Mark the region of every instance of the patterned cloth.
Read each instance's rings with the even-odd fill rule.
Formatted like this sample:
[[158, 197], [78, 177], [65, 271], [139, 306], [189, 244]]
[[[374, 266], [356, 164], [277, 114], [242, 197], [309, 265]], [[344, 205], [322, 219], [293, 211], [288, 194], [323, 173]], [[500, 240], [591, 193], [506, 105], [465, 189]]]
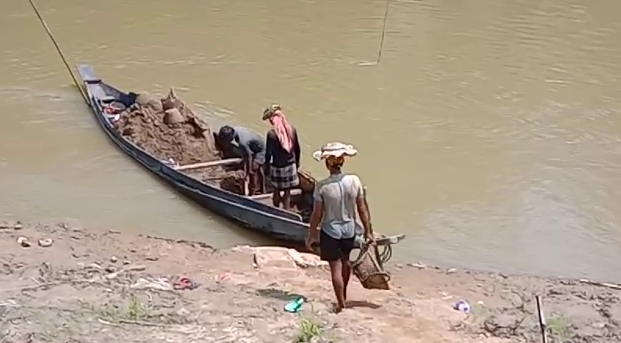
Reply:
[[295, 188], [299, 185], [299, 179], [296, 165], [297, 164], [293, 163], [289, 165], [284, 167], [278, 167], [270, 166], [270, 179], [275, 189], [279, 190], [283, 190]]

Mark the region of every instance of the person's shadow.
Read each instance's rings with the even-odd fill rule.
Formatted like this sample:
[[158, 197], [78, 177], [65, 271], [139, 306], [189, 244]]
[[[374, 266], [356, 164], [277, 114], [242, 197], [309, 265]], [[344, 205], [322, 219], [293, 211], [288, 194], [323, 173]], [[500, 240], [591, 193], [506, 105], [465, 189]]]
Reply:
[[[381, 307], [382, 306], [368, 301], [348, 300], [346, 300], [345, 304], [346, 308], [357, 308], [355, 307], [364, 308], [377, 309]], [[335, 308], [338, 304], [334, 302], [332, 304]]]
[[264, 289], [259, 289], [255, 292], [259, 295], [264, 297], [276, 299], [281, 300], [286, 300], [286, 301], [294, 299], [300, 297], [307, 299], [306, 298], [305, 296], [299, 294], [288, 292], [273, 288], [268, 288]]
[[[264, 289], [260, 289], [256, 291], [258, 295], [269, 298], [288, 301], [296, 298], [301, 297], [306, 299], [306, 297], [302, 295], [281, 290], [273, 288], [266, 288]], [[346, 302], [346, 308], [364, 308], [377, 309], [382, 306], [368, 301], [348, 300]], [[332, 308], [337, 308], [337, 303], [335, 302], [331, 302]]]

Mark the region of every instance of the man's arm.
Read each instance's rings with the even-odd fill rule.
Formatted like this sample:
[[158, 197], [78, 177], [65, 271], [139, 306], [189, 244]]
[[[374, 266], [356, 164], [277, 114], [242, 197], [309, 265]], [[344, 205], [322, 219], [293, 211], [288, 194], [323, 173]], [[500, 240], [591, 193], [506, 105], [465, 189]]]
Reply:
[[313, 209], [310, 221], [310, 228], [309, 237], [313, 240], [317, 240], [319, 235], [318, 228], [323, 217], [323, 203], [320, 191], [320, 186], [316, 185], [313, 195], [314, 201], [313, 205]]
[[300, 164], [301, 150], [299, 142], [298, 134], [296, 129], [294, 132], [294, 144], [293, 148], [295, 155], [296, 163], [296, 167], [299, 168]]
[[[370, 211], [367, 198], [367, 192], [365, 187], [361, 184], [361, 185], [363, 192], [363, 196], [365, 205], [367, 209], [367, 214], [369, 222], [371, 224]], [[372, 226], [371, 229], [372, 231]]]
[[239, 142], [239, 143], [242, 148], [244, 156], [250, 159], [252, 158], [254, 154], [248, 142]]
[[265, 162], [264, 164], [265, 172], [268, 176], [269, 174], [269, 169], [271, 165], [272, 155], [273, 155], [274, 143], [272, 136], [270, 133], [272, 131], [268, 131], [267, 135], [266, 136], [265, 157]]
[[219, 138], [216, 132], [212, 132], [212, 134], [214, 141], [214, 146], [216, 150], [217, 153], [221, 156], [223, 155], [222, 148], [221, 149]]
[[365, 192], [360, 179], [357, 175], [355, 180], [357, 190], [356, 205], [363, 225], [364, 231], [364, 236], [367, 238], [373, 238], [374, 236], [370, 220], [370, 212], [368, 207], [368, 203], [366, 199]]
[[237, 143], [239, 144], [239, 149], [242, 155], [242, 157], [246, 174], [250, 173], [252, 169], [251, 165], [253, 158], [253, 153], [248, 143], [249, 142], [242, 142], [241, 140], [237, 139]]

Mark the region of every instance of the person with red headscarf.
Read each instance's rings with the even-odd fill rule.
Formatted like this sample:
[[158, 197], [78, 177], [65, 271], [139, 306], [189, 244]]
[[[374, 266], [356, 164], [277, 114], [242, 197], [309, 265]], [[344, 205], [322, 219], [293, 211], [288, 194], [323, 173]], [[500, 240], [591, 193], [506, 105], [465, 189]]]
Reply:
[[283, 208], [287, 210], [291, 209], [290, 191], [299, 185], [298, 169], [300, 164], [300, 146], [296, 129], [289, 124], [280, 105], [272, 105], [264, 110], [262, 120], [268, 120], [273, 127], [267, 132], [266, 145], [265, 164], [266, 170], [265, 174], [269, 176], [271, 182], [275, 189], [273, 193], [273, 202], [274, 206], [279, 207], [282, 202]]

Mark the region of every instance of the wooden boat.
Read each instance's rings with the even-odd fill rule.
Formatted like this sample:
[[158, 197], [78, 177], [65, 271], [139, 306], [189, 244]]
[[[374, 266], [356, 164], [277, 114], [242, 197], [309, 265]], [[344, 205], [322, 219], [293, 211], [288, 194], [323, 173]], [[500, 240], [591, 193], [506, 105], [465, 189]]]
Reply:
[[[198, 168], [208, 168], [236, 161], [213, 161], [186, 166], [176, 166], [158, 159], [125, 138], [115, 130], [113, 123], [113, 116], [105, 113], [104, 106], [128, 98], [130, 95], [104, 82], [97, 77], [92, 66], [88, 65], [78, 65], [77, 69], [88, 98], [88, 103], [98, 123], [111, 140], [124, 152], [167, 183], [205, 208], [249, 228], [282, 241], [294, 244], [303, 244], [306, 238], [309, 227], [300, 214], [277, 208], [271, 205], [271, 193], [255, 196], [247, 196], [236, 194], [193, 178], [187, 171]], [[390, 246], [399, 242], [406, 235], [399, 235], [390, 237], [378, 235], [377, 240], [378, 245]], [[304, 191], [294, 190], [298, 200], [312, 195], [312, 189]], [[362, 241], [360, 235], [357, 240], [358, 244]]]

